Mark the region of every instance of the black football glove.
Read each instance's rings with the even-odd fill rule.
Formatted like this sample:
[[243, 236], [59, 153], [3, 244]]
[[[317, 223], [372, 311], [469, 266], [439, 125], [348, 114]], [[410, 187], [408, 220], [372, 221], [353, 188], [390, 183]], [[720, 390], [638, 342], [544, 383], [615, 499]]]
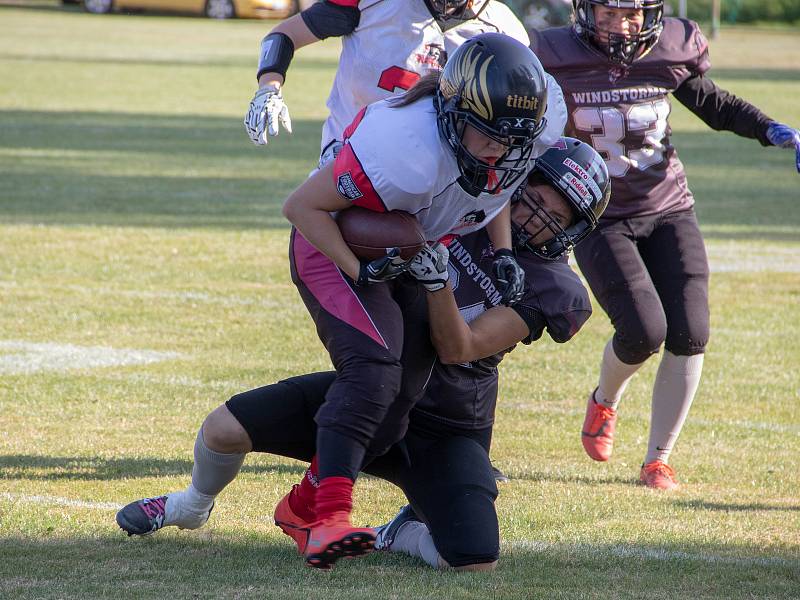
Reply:
[[359, 286], [365, 286], [376, 283], [388, 281], [397, 277], [408, 270], [408, 262], [399, 257], [400, 253], [399, 248], [392, 248], [387, 252], [386, 256], [367, 262], [362, 262], [357, 282], [355, 283]]
[[512, 306], [521, 300], [524, 294], [525, 284], [525, 272], [518, 263], [513, 253], [510, 249], [502, 248], [495, 252], [492, 267], [494, 276], [498, 280], [499, 286], [498, 290], [501, 294], [501, 304], [508, 306]]

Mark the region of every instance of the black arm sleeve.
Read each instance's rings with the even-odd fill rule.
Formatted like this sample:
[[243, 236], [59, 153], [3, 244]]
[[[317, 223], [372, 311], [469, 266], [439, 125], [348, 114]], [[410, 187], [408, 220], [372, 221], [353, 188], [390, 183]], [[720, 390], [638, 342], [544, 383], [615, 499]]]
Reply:
[[742, 99], [718, 87], [709, 77], [695, 75], [685, 80], [673, 93], [674, 97], [713, 129], [730, 131], [740, 136], [758, 140], [764, 146], [771, 145], [766, 136], [767, 127], [773, 121], [756, 107]]
[[301, 12], [301, 16], [305, 24], [314, 35], [321, 40], [330, 37], [338, 37], [350, 34], [357, 28], [360, 20], [360, 10], [355, 6], [347, 6], [323, 0], [315, 3], [307, 9]]

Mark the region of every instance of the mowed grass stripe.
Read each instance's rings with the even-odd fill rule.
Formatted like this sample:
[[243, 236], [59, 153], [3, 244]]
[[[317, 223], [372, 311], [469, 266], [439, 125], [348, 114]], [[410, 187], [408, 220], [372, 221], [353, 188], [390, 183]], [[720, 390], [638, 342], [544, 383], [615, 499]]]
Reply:
[[[563, 346], [546, 341], [515, 351], [504, 364], [492, 457], [514, 479], [501, 488], [497, 505], [503, 543], [499, 571], [486, 575], [435, 573], [413, 560], [383, 555], [342, 563], [330, 574], [311, 573], [270, 519], [275, 503], [303, 473], [300, 462], [263, 455], [249, 456], [239, 477], [221, 496], [209, 526], [195, 533], [166, 530], [147, 540], [128, 540], [113, 521], [113, 509], [136, 498], [181, 489], [189, 482], [194, 436], [204, 416], [234, 393], [299, 373], [331, 367], [288, 277], [286, 224], [278, 210], [287, 193], [313, 169], [338, 43], [335, 39], [297, 52], [285, 92], [296, 129], [257, 149], [246, 139], [240, 122], [254, 87], [253, 68], [258, 41], [273, 24], [145, 16], [98, 17], [52, 8], [43, 11], [1, 7], [0, 77], [0, 340], [179, 352], [180, 358], [144, 365], [4, 375], [0, 387], [0, 596], [14, 598], [113, 597], [314, 598], [800, 598], [800, 461], [800, 344], [797, 265], [800, 242], [797, 182], [790, 153], [710, 131], [676, 102], [672, 119], [675, 144], [686, 165], [711, 259], [712, 338], [700, 391], [672, 461], [684, 486], [676, 495], [658, 495], [635, 484], [647, 444], [650, 391], [658, 360], [653, 358], [632, 381], [621, 406], [617, 448], [610, 463], [593, 463], [582, 453], [579, 434], [586, 397], [596, 382], [600, 353], [612, 330], [599, 308], [575, 341]], [[795, 30], [767, 31], [727, 29], [711, 49], [715, 80], [789, 123], [800, 124], [800, 37]], [[377, 524], [390, 518], [404, 501], [398, 489], [366, 477], [356, 487], [356, 521]]]

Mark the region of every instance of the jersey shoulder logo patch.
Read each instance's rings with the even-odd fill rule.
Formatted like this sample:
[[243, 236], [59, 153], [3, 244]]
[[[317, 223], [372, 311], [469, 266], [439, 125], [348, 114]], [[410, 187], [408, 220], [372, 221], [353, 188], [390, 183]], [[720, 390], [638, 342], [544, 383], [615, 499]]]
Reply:
[[356, 200], [364, 196], [356, 185], [350, 172], [348, 171], [338, 176], [337, 183], [337, 190], [342, 196], [352, 200]]

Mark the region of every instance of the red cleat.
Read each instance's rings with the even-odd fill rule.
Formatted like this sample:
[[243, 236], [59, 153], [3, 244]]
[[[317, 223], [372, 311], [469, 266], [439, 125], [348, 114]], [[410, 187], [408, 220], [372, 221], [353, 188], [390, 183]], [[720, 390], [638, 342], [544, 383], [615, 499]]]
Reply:
[[613, 449], [614, 436], [617, 417], [617, 411], [594, 401], [594, 391], [589, 398], [586, 414], [581, 434], [581, 440], [586, 453], [593, 459], [597, 461], [607, 461], [611, 456]]
[[644, 485], [650, 488], [664, 490], [668, 491], [676, 489], [679, 485], [676, 478], [674, 469], [667, 464], [659, 460], [655, 460], [642, 466], [640, 473], [640, 482]]
[[283, 497], [276, 506], [274, 514], [274, 522], [283, 532], [294, 540], [297, 546], [298, 553], [303, 554], [306, 548], [310, 534], [310, 523], [295, 514], [291, 508], [289, 498], [298, 486], [296, 483], [290, 492]]
[[371, 528], [356, 528], [352, 526], [348, 512], [337, 512], [326, 518], [309, 525], [310, 533], [304, 552], [307, 565], [321, 569], [331, 569], [336, 561], [341, 558], [351, 558], [371, 552], [375, 541], [375, 530]]

